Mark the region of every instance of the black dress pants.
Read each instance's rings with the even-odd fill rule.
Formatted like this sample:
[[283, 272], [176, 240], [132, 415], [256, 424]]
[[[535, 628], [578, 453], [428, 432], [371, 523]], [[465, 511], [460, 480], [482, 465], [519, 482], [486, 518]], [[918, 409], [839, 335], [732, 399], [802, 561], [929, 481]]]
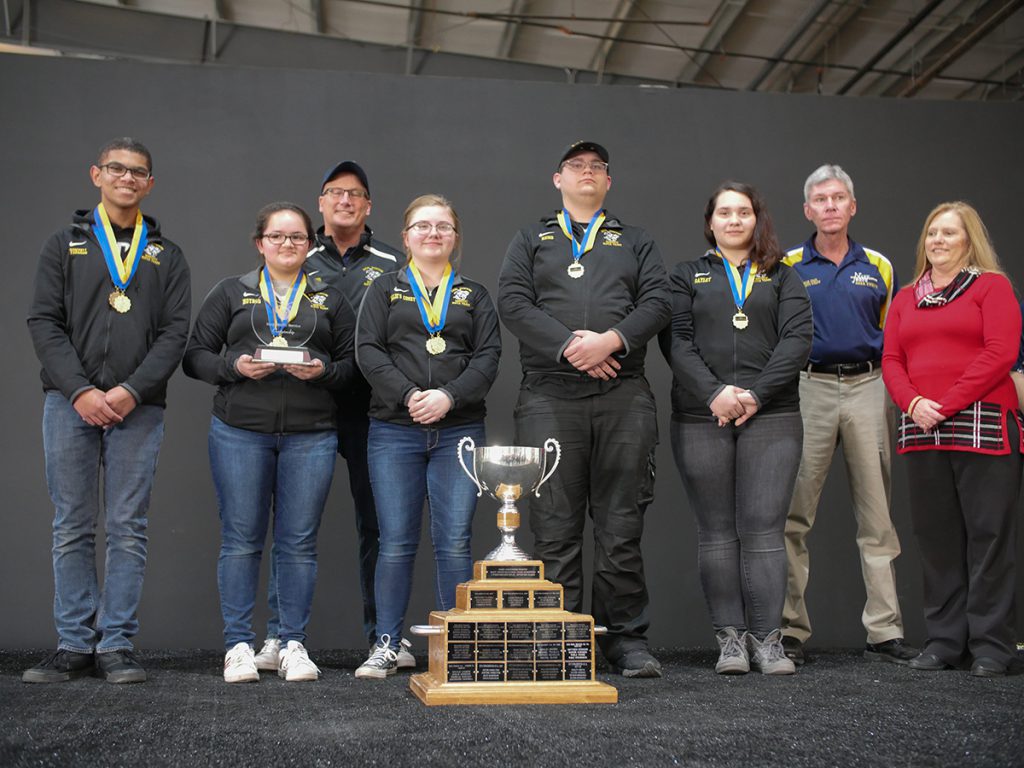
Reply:
[[546, 438], [555, 438], [561, 445], [561, 462], [551, 479], [540, 488], [540, 499], [530, 495], [530, 527], [535, 539], [535, 556], [544, 562], [546, 577], [564, 586], [566, 610], [582, 613], [584, 582], [582, 548], [586, 515], [592, 519], [595, 542], [591, 611], [597, 624], [607, 626], [608, 634], [597, 638], [604, 654], [612, 663], [630, 648], [646, 647], [648, 597], [641, 548], [644, 512], [654, 497], [654, 450], [657, 443], [656, 403], [645, 379], [624, 379], [608, 393], [573, 400], [522, 389], [515, 413], [517, 444], [541, 447]]

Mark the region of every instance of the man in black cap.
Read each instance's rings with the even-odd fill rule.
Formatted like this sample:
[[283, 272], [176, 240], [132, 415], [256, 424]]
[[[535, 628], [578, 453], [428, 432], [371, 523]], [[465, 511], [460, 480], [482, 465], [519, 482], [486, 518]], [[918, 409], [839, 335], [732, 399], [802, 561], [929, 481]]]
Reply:
[[[347, 160], [332, 166], [323, 177], [318, 205], [323, 221], [307, 258], [310, 274], [317, 274], [346, 295], [356, 316], [367, 287], [381, 274], [399, 269], [406, 260], [401, 252], [377, 239], [366, 222], [372, 208], [368, 178], [362, 167], [355, 162]], [[376, 644], [374, 577], [379, 547], [379, 527], [367, 467], [368, 408], [371, 388], [358, 371], [356, 382], [338, 395], [338, 451], [346, 459], [355, 512], [359, 549], [360, 584], [364, 608], [364, 632], [369, 648]], [[268, 623], [267, 638], [255, 659], [260, 669], [277, 670], [279, 646], [277, 634], [276, 589], [271, 578], [269, 597], [271, 613]], [[398, 659], [398, 667], [415, 667], [415, 659], [408, 650], [409, 642], [403, 640]]]
[[646, 639], [648, 599], [640, 547], [644, 512], [654, 496], [654, 451], [657, 440], [655, 401], [643, 374], [647, 343], [670, 319], [672, 299], [658, 246], [643, 229], [625, 225], [602, 207], [611, 183], [608, 151], [597, 143], [580, 141], [570, 145], [560, 157], [552, 182], [562, 195], [562, 208], [518, 232], [509, 246], [499, 280], [499, 310], [502, 321], [519, 340], [524, 376], [515, 415], [518, 444], [539, 446], [551, 436], [561, 444], [561, 462], [556, 473], [531, 502], [531, 524], [537, 556], [545, 563], [546, 576], [564, 586], [566, 610], [581, 612], [583, 608], [582, 544], [586, 515], [593, 520], [595, 547], [591, 608], [596, 621], [609, 629], [598, 641], [607, 660], [627, 677], [658, 677], [661, 666], [650, 653]]

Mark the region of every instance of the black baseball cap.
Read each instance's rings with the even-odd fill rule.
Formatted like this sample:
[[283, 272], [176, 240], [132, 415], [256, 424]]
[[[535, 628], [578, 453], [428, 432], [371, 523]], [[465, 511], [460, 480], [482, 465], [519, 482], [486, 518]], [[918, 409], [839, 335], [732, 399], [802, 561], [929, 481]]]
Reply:
[[610, 162], [608, 151], [601, 145], [594, 142], [581, 140], [570, 144], [563, 152], [558, 162], [557, 167], [561, 167], [562, 163], [571, 156], [577, 153], [585, 151], [590, 151], [595, 152], [605, 164]]
[[321, 189], [321, 195], [327, 183], [337, 176], [343, 173], [350, 173], [355, 175], [366, 190], [369, 197], [370, 189], [367, 176], [362, 167], [353, 161], [347, 160], [339, 163], [327, 171], [323, 178]]

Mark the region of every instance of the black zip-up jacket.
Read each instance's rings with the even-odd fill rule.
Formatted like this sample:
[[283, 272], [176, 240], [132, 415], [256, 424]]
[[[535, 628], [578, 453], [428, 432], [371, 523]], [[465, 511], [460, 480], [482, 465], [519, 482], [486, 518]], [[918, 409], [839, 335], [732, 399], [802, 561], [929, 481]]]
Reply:
[[782, 263], [769, 273], [756, 275], [752, 291], [742, 307], [750, 322], [744, 330], [734, 328], [732, 318], [737, 309], [726, 274], [725, 262], [712, 250], [699, 259], [678, 264], [671, 273], [673, 308], [671, 325], [660, 333], [659, 344], [673, 372], [672, 401], [674, 419], [704, 421], [713, 418], [709, 405], [727, 384], [753, 391], [761, 413], [799, 411], [798, 374], [807, 362], [813, 337], [813, 327], [810, 301], [798, 272]]
[[[333, 240], [321, 226], [311, 249], [307, 255], [307, 270], [309, 274], [321, 277], [329, 284], [342, 291], [350, 303], [354, 317], [358, 313], [360, 305], [368, 287], [379, 275], [399, 269], [405, 260], [405, 256], [394, 248], [374, 238], [372, 229], [365, 227], [358, 244], [348, 249], [344, 255], [339, 252]], [[350, 384], [342, 390], [334, 391], [340, 420], [357, 419], [366, 420], [370, 399], [370, 387], [357, 367]]]
[[165, 406], [168, 380], [180, 362], [187, 338], [191, 312], [189, 268], [179, 247], [161, 235], [159, 222], [146, 215], [148, 237], [137, 270], [126, 291], [132, 303], [128, 313], [118, 313], [107, 303], [114, 286], [93, 228], [92, 209], [75, 211], [72, 225], [53, 234], [44, 244], [37, 267], [32, 302], [27, 320], [35, 351], [42, 365], [41, 377], [44, 390], [58, 390], [71, 402], [82, 392], [95, 387], [105, 391], [121, 384], [142, 404]]
[[620, 363], [619, 378], [643, 377], [647, 343], [670, 320], [671, 300], [665, 269], [656, 243], [644, 229], [625, 225], [608, 213], [591, 250], [581, 258], [586, 273], [576, 280], [567, 274], [567, 267], [572, 263], [571, 244], [559, 227], [556, 212], [519, 231], [511, 241], [500, 273], [498, 303], [502, 322], [519, 340], [525, 388], [540, 390], [552, 395], [572, 398], [605, 392], [617, 383], [616, 378], [607, 383], [577, 370], [562, 356], [576, 330], [615, 331], [624, 342], [624, 350], [615, 355]]
[[451, 301], [442, 335], [447, 345], [439, 355], [428, 354], [425, 345], [429, 335], [424, 325], [404, 268], [377, 278], [368, 289], [360, 309], [357, 326], [357, 359], [359, 366], [372, 388], [370, 417], [401, 425], [414, 425], [405, 403], [414, 390], [441, 389], [451, 397], [453, 406], [437, 426], [444, 428], [482, 420], [485, 415], [485, 398], [497, 375], [501, 346], [497, 314], [487, 291], [482, 285], [456, 274], [451, 289]]
[[348, 302], [340, 292], [316, 276], [307, 276], [307, 285], [297, 313], [282, 334], [292, 346], [304, 346], [325, 365], [323, 376], [310, 381], [303, 381], [280, 369], [259, 380], [247, 378], [237, 371], [236, 364], [241, 355], [254, 353], [257, 345], [269, 343], [271, 337], [267, 314], [259, 289], [259, 269], [246, 274], [224, 279], [213, 288], [200, 309], [186, 350], [183, 368], [187, 375], [218, 386], [213, 405], [213, 414], [230, 426], [263, 433], [290, 433], [334, 429], [336, 425], [336, 408], [332, 391], [347, 385], [354, 373], [353, 340], [355, 320]]

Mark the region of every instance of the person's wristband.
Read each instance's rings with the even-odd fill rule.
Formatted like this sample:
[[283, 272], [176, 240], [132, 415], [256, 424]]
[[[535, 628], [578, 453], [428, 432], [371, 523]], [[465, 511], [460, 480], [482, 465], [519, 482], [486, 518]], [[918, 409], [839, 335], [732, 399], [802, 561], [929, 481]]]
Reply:
[[907, 412], [908, 416], [912, 417], [914, 410], [916, 406], [923, 397], [924, 396], [918, 395], [912, 399]]

